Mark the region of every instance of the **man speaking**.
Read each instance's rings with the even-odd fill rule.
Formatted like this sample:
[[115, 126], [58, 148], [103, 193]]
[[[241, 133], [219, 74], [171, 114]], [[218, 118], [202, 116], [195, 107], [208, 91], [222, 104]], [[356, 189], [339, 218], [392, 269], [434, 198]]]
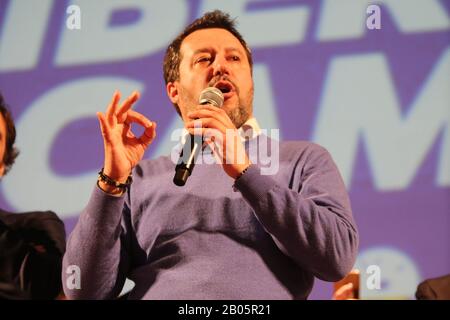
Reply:
[[[137, 91], [120, 104], [120, 95], [117, 91], [105, 113], [97, 113], [104, 142], [105, 161], [90, 199], [68, 241], [63, 270], [72, 265], [78, 266], [81, 273], [80, 285], [76, 287], [67, 286], [67, 274], [63, 271], [64, 292], [70, 299], [112, 299], [118, 296], [127, 277], [136, 284], [128, 295], [128, 299], [306, 299], [311, 291], [315, 277], [327, 281], [336, 281], [344, 277], [354, 264], [358, 246], [358, 233], [352, 216], [350, 203], [341, 177], [329, 153], [318, 145], [301, 141], [279, 142], [263, 135], [253, 114], [252, 53], [227, 14], [215, 10], [206, 14], [189, 25], [168, 47], [164, 60], [164, 76], [168, 96], [184, 122], [187, 132], [203, 141], [199, 153], [209, 163], [198, 163], [187, 173], [188, 179], [184, 186], [174, 185], [175, 164], [169, 156], [141, 161], [145, 151], [156, 137], [156, 124], [131, 108], [139, 98]], [[279, 168], [274, 174], [265, 174], [258, 150], [265, 148], [278, 152]], [[203, 91], [210, 87], [218, 89], [224, 99], [221, 108], [198, 101]], [[145, 130], [139, 138], [129, 130], [132, 123], [142, 126]], [[192, 151], [187, 140], [188, 147], [182, 150]]]

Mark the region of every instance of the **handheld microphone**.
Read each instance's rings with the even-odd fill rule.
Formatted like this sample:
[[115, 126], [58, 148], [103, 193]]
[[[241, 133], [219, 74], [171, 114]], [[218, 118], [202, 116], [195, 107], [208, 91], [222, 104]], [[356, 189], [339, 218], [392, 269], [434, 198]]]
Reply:
[[[174, 184], [178, 186], [184, 186], [188, 178], [192, 173], [195, 163], [196, 159], [202, 148], [203, 143], [202, 139], [196, 138], [194, 135], [190, 134], [185, 143], [180, 153], [180, 157], [175, 168], [175, 175], [173, 179]], [[201, 92], [199, 99], [199, 104], [203, 105], [208, 104], [217, 107], [221, 107], [223, 103], [224, 99], [222, 92], [218, 89], [214, 87], [208, 87]]]

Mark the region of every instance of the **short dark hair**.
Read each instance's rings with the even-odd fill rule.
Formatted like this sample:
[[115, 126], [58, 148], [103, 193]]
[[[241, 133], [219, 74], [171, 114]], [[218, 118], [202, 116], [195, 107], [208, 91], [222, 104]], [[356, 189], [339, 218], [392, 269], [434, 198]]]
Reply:
[[15, 161], [19, 153], [19, 151], [14, 146], [15, 141], [16, 137], [16, 131], [13, 119], [11, 114], [2, 95], [0, 94], [0, 112], [5, 122], [6, 130], [6, 137], [4, 137], [6, 145], [5, 148], [5, 152], [2, 161], [5, 167], [4, 174], [8, 173]]
[[[163, 69], [165, 84], [178, 80], [180, 76], [179, 69], [182, 57], [181, 57], [180, 52], [181, 44], [186, 37], [192, 33], [198, 30], [212, 28], [219, 28], [227, 30], [237, 38], [244, 48], [246, 52], [247, 58], [252, 70], [253, 65], [252, 54], [250, 49], [240, 33], [237, 31], [235, 19], [231, 19], [230, 15], [219, 10], [205, 13], [202, 17], [198, 18], [189, 25], [171, 42], [166, 51], [164, 58]], [[177, 112], [181, 115], [179, 107], [175, 105]]]

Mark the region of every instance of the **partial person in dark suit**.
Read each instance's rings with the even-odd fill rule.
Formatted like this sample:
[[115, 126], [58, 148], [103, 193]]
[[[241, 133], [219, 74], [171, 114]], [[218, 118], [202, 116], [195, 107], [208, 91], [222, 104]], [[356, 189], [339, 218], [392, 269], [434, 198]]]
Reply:
[[450, 274], [443, 276], [426, 280], [419, 284], [416, 293], [416, 298], [419, 300], [450, 300]]
[[[60, 278], [62, 263], [62, 257], [65, 251], [65, 231], [63, 223], [54, 212], [31, 212], [18, 214], [5, 211], [0, 208], [0, 299], [55, 299], [61, 292], [62, 286]], [[1, 94], [0, 96], [0, 177], [4, 176], [10, 169], [18, 155], [18, 151], [14, 146], [16, 134], [15, 126], [11, 115]]]

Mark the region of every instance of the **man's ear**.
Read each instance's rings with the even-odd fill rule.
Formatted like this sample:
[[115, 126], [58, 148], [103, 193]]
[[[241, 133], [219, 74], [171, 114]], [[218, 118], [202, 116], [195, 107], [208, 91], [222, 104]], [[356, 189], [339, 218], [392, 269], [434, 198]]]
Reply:
[[166, 90], [169, 98], [173, 104], [178, 104], [179, 96], [178, 88], [178, 84], [175, 80], [175, 82], [169, 82], [166, 86]]
[[1, 163], [0, 166], [0, 178], [4, 176], [5, 171], [5, 167], [4, 163]]

